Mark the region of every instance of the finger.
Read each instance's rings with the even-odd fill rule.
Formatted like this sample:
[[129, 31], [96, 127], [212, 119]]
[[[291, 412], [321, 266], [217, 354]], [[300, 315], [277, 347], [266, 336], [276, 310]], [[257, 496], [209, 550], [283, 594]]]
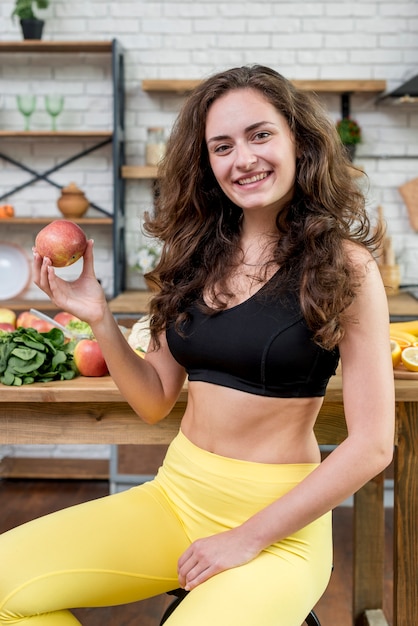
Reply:
[[178, 565], [178, 574], [179, 582], [181, 587], [185, 587], [190, 571], [197, 566], [198, 562], [191, 554], [190, 557], [183, 561], [181, 565]]
[[209, 566], [200, 571], [200, 566], [195, 566], [188, 574], [186, 578], [186, 582], [184, 588], [186, 591], [190, 591], [196, 587], [200, 584], [204, 582], [218, 572], [213, 566]]
[[49, 268], [51, 265], [51, 261], [46, 257], [43, 258], [38, 255], [34, 262], [34, 281], [37, 286], [41, 289], [49, 296], [51, 295], [49, 280]]
[[33, 253], [33, 279], [36, 285], [37, 284], [38, 284], [40, 279], [40, 275], [42, 263], [42, 257], [37, 253], [35, 248], [32, 249]]
[[94, 262], [94, 257], [93, 250], [94, 242], [91, 238], [87, 243], [86, 249], [83, 256], [83, 268], [82, 272], [84, 276], [88, 276], [95, 277]]

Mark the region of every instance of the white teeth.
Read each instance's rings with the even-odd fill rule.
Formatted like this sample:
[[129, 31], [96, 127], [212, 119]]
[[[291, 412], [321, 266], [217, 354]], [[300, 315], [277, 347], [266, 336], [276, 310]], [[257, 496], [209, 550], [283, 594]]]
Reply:
[[243, 185], [252, 183], [263, 179], [267, 177], [268, 173], [262, 173], [253, 176], [249, 178], [243, 179], [238, 180], [238, 184]]

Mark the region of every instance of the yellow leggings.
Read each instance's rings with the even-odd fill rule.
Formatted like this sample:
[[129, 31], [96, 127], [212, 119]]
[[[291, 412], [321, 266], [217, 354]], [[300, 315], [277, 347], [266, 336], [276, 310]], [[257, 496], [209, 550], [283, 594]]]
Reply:
[[[126, 491], [62, 510], [27, 523], [0, 536], [0, 625], [29, 624], [33, 626], [73, 626], [80, 623], [68, 609], [79, 607], [109, 606], [141, 600], [178, 587], [177, 560], [191, 542], [200, 537], [220, 532], [240, 524], [256, 512], [291, 489], [315, 468], [315, 464], [282, 465], [260, 464], [221, 457], [197, 448], [180, 432], [169, 448], [163, 466], [154, 480]], [[328, 583], [332, 564], [331, 512], [291, 536], [269, 547], [248, 564], [220, 573], [194, 589], [166, 622], [167, 626], [257, 626], [299, 626], [323, 593]]]

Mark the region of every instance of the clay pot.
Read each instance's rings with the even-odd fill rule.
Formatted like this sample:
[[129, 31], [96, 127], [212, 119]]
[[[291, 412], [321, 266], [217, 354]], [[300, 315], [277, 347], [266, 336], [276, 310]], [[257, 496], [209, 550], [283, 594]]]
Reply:
[[87, 210], [89, 205], [89, 201], [85, 196], [84, 192], [77, 187], [75, 183], [71, 182], [67, 187], [62, 188], [61, 195], [57, 202], [58, 207], [64, 217], [71, 219], [79, 218], [83, 216]]

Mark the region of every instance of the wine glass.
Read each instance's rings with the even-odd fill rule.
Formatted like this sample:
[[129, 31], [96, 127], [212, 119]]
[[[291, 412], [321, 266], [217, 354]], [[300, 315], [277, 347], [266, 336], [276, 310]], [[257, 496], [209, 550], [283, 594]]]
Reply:
[[25, 119], [25, 125], [24, 130], [29, 132], [30, 126], [30, 118], [35, 109], [36, 103], [36, 96], [31, 94], [27, 94], [23, 95], [17, 95], [17, 103], [19, 111], [24, 115]]
[[64, 104], [64, 97], [60, 95], [53, 94], [45, 96], [45, 103], [46, 109], [52, 119], [52, 131], [56, 131], [56, 119], [58, 115], [62, 112]]

